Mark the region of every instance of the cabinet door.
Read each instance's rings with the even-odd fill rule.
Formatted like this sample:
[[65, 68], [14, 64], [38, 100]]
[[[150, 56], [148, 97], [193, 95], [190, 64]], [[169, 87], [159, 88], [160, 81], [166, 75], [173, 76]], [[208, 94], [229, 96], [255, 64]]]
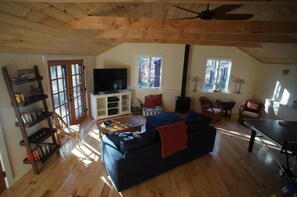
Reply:
[[83, 60], [66, 60], [60, 61], [48, 61], [51, 88], [52, 92], [52, 98], [54, 110], [57, 113], [69, 124], [77, 124], [83, 121], [87, 117], [86, 108], [85, 82], [84, 77]]
[[121, 106], [122, 108], [121, 109], [122, 113], [126, 113], [130, 112], [130, 98], [129, 94], [123, 94], [121, 100], [122, 104], [121, 102]]
[[101, 117], [107, 116], [106, 103], [106, 97], [98, 97], [97, 99], [96, 97], [97, 107], [96, 112], [97, 112], [96, 116]]

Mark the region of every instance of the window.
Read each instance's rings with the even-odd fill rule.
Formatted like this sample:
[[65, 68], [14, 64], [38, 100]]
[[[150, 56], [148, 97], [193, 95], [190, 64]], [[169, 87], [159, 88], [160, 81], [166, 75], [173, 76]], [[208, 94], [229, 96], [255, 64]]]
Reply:
[[153, 88], [160, 89], [161, 85], [161, 81], [162, 63], [162, 58], [160, 57], [140, 56], [137, 58], [138, 72], [138, 88]]
[[228, 91], [228, 87], [231, 69], [232, 63], [232, 61], [227, 59], [207, 59], [206, 66], [205, 78], [203, 86], [203, 90], [206, 91], [221, 91], [226, 92]]

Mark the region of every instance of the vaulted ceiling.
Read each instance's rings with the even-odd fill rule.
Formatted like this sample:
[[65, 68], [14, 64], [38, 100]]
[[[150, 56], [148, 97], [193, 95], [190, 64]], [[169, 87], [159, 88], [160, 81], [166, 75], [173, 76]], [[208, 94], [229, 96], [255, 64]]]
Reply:
[[[262, 62], [267, 63], [290, 64], [297, 64], [297, 2], [293, 0], [210, 0], [122, 0], [50, 0], [46, 1], [36, 0], [17, 0], [13, 1], [5, 0], [0, 0], [0, 52], [9, 52], [51, 54], [92, 55], [98, 55], [122, 43], [169, 43], [222, 46], [234, 46]], [[203, 20], [199, 18], [191, 19], [183, 19], [198, 16], [194, 12], [199, 13], [207, 9], [208, 3], [210, 11], [224, 5], [237, 5], [226, 14], [253, 14], [253, 18], [246, 20], [226, 20], [228, 16], [224, 15], [225, 20]], [[224, 6], [226, 12], [229, 6]]]

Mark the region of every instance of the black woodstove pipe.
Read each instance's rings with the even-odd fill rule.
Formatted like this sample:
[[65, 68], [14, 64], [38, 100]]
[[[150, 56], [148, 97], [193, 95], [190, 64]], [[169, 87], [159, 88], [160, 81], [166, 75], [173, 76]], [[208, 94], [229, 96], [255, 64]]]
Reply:
[[183, 69], [182, 84], [181, 91], [181, 95], [180, 97], [176, 97], [175, 109], [175, 113], [187, 113], [190, 109], [191, 104], [191, 100], [189, 97], [185, 97], [186, 86], [187, 78], [187, 74], [189, 59], [190, 49], [190, 45], [186, 44], [188, 45], [185, 45], [184, 62]]
[[186, 44], [188, 45], [185, 45], [184, 61], [183, 70], [182, 82], [181, 93], [181, 97], [185, 97], [186, 86], [187, 78], [188, 63], [189, 61], [190, 45]]

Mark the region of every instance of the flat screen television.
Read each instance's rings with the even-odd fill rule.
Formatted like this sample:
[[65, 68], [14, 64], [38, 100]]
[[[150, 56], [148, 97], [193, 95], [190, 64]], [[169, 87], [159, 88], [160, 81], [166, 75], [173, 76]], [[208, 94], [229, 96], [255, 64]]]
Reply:
[[99, 69], [95, 69], [93, 70], [94, 82], [94, 94], [99, 94], [99, 92], [114, 92], [120, 90], [127, 89], [127, 68], [101, 68]]

